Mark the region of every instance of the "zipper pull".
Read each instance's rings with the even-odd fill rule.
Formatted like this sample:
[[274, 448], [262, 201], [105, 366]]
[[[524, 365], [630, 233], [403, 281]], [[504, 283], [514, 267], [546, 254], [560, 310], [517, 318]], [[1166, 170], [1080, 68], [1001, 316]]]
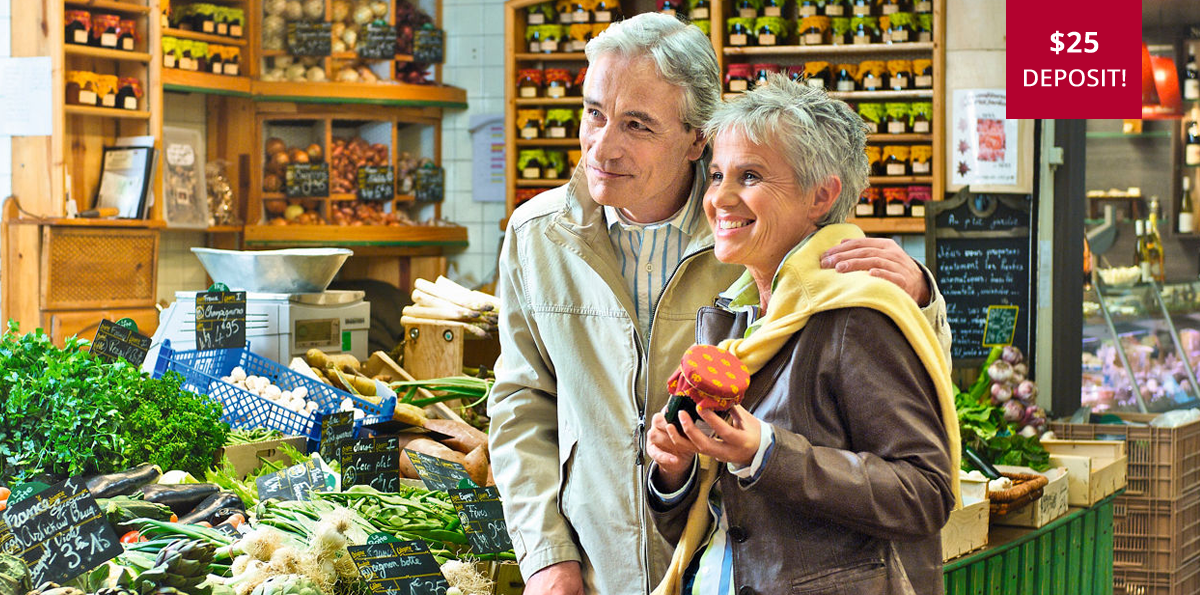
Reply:
[[645, 441], [645, 419], [643, 414], [639, 419], [637, 430], [637, 465], [640, 466], [644, 465]]

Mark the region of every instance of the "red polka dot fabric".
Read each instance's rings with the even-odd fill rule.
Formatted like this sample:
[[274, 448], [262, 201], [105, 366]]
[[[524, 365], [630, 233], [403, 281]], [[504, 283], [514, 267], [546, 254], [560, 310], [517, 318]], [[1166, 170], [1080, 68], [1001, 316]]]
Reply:
[[749, 370], [740, 360], [728, 352], [711, 345], [693, 345], [685, 353], [677, 370], [668, 381], [668, 391], [673, 395], [683, 395], [689, 397], [703, 407], [719, 411], [724, 411], [741, 402], [750, 382]]

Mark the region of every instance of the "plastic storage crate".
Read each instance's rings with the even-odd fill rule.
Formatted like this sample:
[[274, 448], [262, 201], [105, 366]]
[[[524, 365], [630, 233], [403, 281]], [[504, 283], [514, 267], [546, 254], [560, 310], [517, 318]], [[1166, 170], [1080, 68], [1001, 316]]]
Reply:
[[[1051, 422], [1050, 427], [1058, 438], [1074, 440], [1125, 440], [1128, 459], [1125, 495], [1145, 498], [1177, 499], [1200, 484], [1200, 420], [1192, 423], [1173, 428], [1108, 424], [1074, 424]], [[1156, 416], [1152, 414], [1120, 413], [1120, 418], [1145, 424]]]
[[1194, 490], [1182, 498], [1175, 500], [1163, 500], [1128, 497], [1117, 498], [1114, 503], [1114, 566], [1121, 569], [1166, 572], [1179, 570], [1185, 562], [1200, 554], [1200, 491]]
[[1172, 572], [1160, 572], [1114, 569], [1114, 595], [1195, 595], [1200, 592], [1200, 557], [1185, 563], [1182, 568]]
[[395, 398], [385, 398], [381, 405], [376, 405], [292, 370], [280, 364], [253, 353], [247, 349], [229, 349], [174, 351], [166, 340], [159, 353], [154, 372], [156, 379], [169, 370], [179, 372], [184, 378], [183, 388], [208, 396], [222, 404], [222, 420], [235, 428], [265, 428], [278, 430], [288, 435], [307, 436], [310, 451], [318, 448], [321, 429], [316, 417], [291, 410], [220, 379], [240, 365], [248, 375], [266, 377], [283, 390], [291, 390], [303, 386], [308, 390], [308, 399], [316, 402], [321, 413], [337, 412], [341, 402], [349, 396], [367, 415], [360, 423], [371, 424], [391, 420], [395, 405]]

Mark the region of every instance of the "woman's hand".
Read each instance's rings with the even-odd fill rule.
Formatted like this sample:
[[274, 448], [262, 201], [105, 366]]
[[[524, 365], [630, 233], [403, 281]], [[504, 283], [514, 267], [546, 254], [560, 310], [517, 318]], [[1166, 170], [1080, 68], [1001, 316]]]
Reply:
[[[681, 488], [687, 479], [697, 451], [695, 447], [687, 437], [682, 435], [674, 426], [666, 421], [663, 412], [658, 412], [653, 416], [647, 438], [647, 452], [658, 466], [658, 476], [655, 480], [655, 485], [666, 493], [674, 492]], [[687, 416], [686, 412], [681, 412], [681, 416]]]
[[740, 405], [736, 405], [729, 413], [728, 422], [710, 409], [698, 407], [699, 416], [715, 431], [712, 438], [696, 427], [687, 412], [681, 412], [680, 417], [686, 438], [697, 452], [708, 455], [719, 461], [745, 467], [751, 464], [758, 450], [761, 437], [761, 422], [752, 414]]

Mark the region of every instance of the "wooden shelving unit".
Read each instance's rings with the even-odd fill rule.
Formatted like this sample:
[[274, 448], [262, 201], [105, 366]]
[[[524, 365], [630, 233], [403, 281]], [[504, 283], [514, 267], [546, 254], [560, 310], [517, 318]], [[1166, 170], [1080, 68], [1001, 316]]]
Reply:
[[90, 10], [115, 12], [129, 14], [150, 14], [152, 10], [157, 10], [157, 7], [143, 3], [106, 0], [65, 0], [64, 4], [69, 7]]
[[202, 72], [163, 68], [163, 85], [165, 90], [180, 92], [194, 92], [245, 97], [251, 97], [251, 88], [250, 79], [245, 76], [235, 76], [219, 75]]
[[168, 27], [163, 29], [163, 36], [200, 41], [221, 45], [225, 45], [241, 47], [245, 47], [249, 44], [245, 37], [234, 37], [222, 35], [209, 34], [188, 30]]
[[867, 234], [923, 234], [925, 230], [925, 222], [923, 218], [906, 217], [884, 218], [857, 218], [852, 216], [848, 221], [857, 225]]
[[128, 51], [72, 44], [66, 44], [64, 50], [66, 56], [76, 56], [112, 60], [145, 63], [149, 63], [151, 59], [150, 54], [145, 52]]
[[110, 118], [140, 120], [149, 120], [151, 117], [151, 112], [144, 110], [130, 110], [115, 108], [80, 105], [66, 105], [63, 109], [65, 114], [75, 116], [84, 116], [102, 118]]
[[769, 46], [725, 47], [723, 51], [724, 55], [729, 57], [752, 56], [815, 56], [838, 55], [883, 55], [896, 54], [927, 53], [933, 51], [935, 46], [932, 42], [909, 42], [894, 44], [840, 45], [824, 45], [802, 46], [791, 45]]

